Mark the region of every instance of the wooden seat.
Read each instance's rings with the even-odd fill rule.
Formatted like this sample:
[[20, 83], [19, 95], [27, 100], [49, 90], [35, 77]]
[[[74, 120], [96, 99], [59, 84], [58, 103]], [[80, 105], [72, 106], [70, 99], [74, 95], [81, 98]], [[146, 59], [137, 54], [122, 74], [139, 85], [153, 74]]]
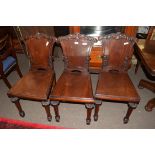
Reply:
[[[129, 107], [126, 115], [124, 118], [124, 123], [127, 123], [131, 114], [132, 110], [136, 107], [140, 100], [140, 98], [132, 82], [129, 77], [127, 72], [130, 67], [131, 58], [133, 53], [133, 49], [134, 41], [133, 39], [128, 37], [125, 35], [118, 33], [116, 34], [111, 34], [100, 38], [101, 41], [102, 39], [103, 55], [103, 61], [102, 70], [99, 76], [95, 94], [95, 98], [98, 100], [103, 100], [116, 101], [127, 102]], [[94, 120], [97, 121], [98, 119], [99, 106], [101, 105], [101, 102], [96, 102], [95, 109]]]
[[139, 102], [139, 100], [137, 92], [134, 87], [134, 86], [127, 73], [108, 72], [104, 72], [104, 71], [100, 73], [97, 86], [96, 94], [96, 98], [104, 100], [113, 100], [118, 101], [135, 102]]
[[35, 71], [30, 71], [21, 79], [17, 82], [9, 92], [8, 94], [13, 94], [13, 96], [15, 96], [19, 98], [25, 99], [29, 99], [41, 101], [46, 101], [48, 96], [49, 96], [50, 91], [50, 87], [52, 84], [55, 76], [53, 71], [51, 70], [44, 70], [46, 71], [38, 70], [33, 70]]
[[56, 40], [53, 36], [53, 38], [46, 36], [47, 35], [37, 33], [37, 34], [26, 39], [25, 44], [27, 48], [28, 53], [30, 62], [30, 69], [28, 73], [24, 75], [22, 79], [21, 79], [9, 90], [8, 95], [11, 99], [13, 103], [15, 103], [21, 117], [25, 117], [25, 113], [22, 109], [19, 100], [22, 99], [32, 100], [37, 101], [41, 101], [43, 106], [45, 109], [47, 116], [48, 121], [51, 121], [52, 117], [50, 113], [50, 109], [48, 99], [51, 89], [54, 86], [55, 82], [55, 73], [53, 68], [52, 57], [53, 46]]
[[94, 101], [92, 91], [91, 82], [91, 78], [88, 72], [80, 72], [64, 71], [63, 73], [57, 82], [57, 83], [50, 97], [55, 99], [56, 100], [61, 101], [78, 102], [85, 103], [83, 102], [94, 103]]
[[59, 121], [60, 117], [58, 109], [58, 106], [60, 101], [65, 102], [71, 102], [82, 103], [86, 106], [87, 110], [87, 114], [86, 123], [90, 125], [91, 119], [91, 112], [94, 106], [94, 102], [90, 75], [88, 71], [89, 61], [89, 55], [94, 42], [98, 41], [97, 40], [91, 37], [86, 36], [81, 34], [71, 34], [63, 37], [59, 37], [58, 40], [62, 46], [64, 58], [65, 65], [65, 69], [63, 73], [56, 83], [56, 85], [50, 95], [51, 104], [55, 107], [55, 115], [56, 121]]

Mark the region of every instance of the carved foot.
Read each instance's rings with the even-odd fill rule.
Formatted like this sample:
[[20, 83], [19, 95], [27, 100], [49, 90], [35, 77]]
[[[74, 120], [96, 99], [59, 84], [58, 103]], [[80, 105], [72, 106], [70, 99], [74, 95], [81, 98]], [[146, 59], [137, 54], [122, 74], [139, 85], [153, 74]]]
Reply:
[[52, 116], [48, 116], [47, 119], [50, 123], [52, 120]]
[[94, 121], [98, 121], [98, 115], [94, 115]]
[[19, 111], [19, 115], [22, 117], [25, 117], [25, 113], [26, 112], [22, 111], [20, 113]]
[[145, 107], [145, 110], [149, 112], [151, 112], [155, 106], [155, 98], [154, 98], [150, 100]]
[[56, 122], [60, 122], [60, 116], [55, 116], [55, 118]]
[[139, 89], [143, 89], [144, 87], [139, 84], [138, 87]]
[[19, 101], [20, 99], [17, 97], [11, 97], [12, 104], [13, 102], [18, 110], [19, 114], [21, 117], [25, 117], [25, 113], [22, 108]]
[[94, 108], [94, 104], [93, 103], [91, 104], [85, 104], [87, 110], [87, 114], [86, 123], [88, 125], [90, 125], [91, 121], [91, 117], [92, 109]]
[[126, 115], [123, 120], [124, 124], [127, 124], [129, 122], [129, 118], [134, 108], [135, 109], [137, 107], [138, 103], [128, 103], [128, 109]]

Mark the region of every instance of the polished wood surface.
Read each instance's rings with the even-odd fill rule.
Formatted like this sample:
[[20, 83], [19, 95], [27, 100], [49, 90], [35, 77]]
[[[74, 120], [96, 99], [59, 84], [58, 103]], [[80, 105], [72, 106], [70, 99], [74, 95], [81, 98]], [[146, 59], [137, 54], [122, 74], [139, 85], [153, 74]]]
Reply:
[[[97, 87], [96, 86], [95, 98], [99, 100], [120, 101], [124, 102], [133, 103], [134, 104], [129, 104], [128, 110], [126, 115], [124, 118], [124, 123], [128, 123], [129, 119], [130, 114], [131, 115], [132, 111], [139, 102], [140, 98], [132, 82], [129, 77], [127, 72], [131, 64], [131, 60], [133, 52], [134, 39], [123, 34], [115, 33], [117, 34], [112, 34], [101, 37], [99, 38], [102, 40], [103, 54], [103, 58], [102, 71], [100, 72]], [[98, 119], [99, 104], [96, 104], [94, 117], [94, 121]]]
[[102, 71], [99, 76], [96, 93], [95, 93], [96, 98], [101, 99], [118, 101], [135, 102], [139, 102], [139, 99], [138, 94], [134, 87], [134, 86], [127, 73], [112, 72], [108, 72]]
[[91, 82], [91, 78], [88, 72], [81, 72], [74, 70], [76, 71], [72, 70], [74, 71], [64, 71], [63, 73], [57, 82], [56, 86], [55, 87], [50, 96], [50, 98], [56, 100], [60, 101], [64, 101], [86, 103], [94, 103], [93, 95], [92, 90]]
[[32, 70], [34, 71], [29, 71], [24, 77], [17, 82], [8, 93], [9, 96], [15, 96], [19, 98], [26, 99], [28, 99], [40, 101], [47, 100], [48, 97], [50, 92], [50, 86], [52, 85], [54, 78], [54, 72], [51, 70]]
[[[102, 49], [101, 45], [97, 46], [94, 45], [91, 51], [90, 56], [89, 71], [92, 73], [99, 73], [102, 68], [102, 60], [104, 60], [100, 57], [102, 57]], [[125, 26], [123, 32], [127, 35], [131, 37], [136, 37], [138, 26]], [[80, 26], [70, 26], [69, 29], [70, 29], [70, 33], [80, 33]], [[95, 36], [98, 37], [100, 36]]]
[[[155, 40], [147, 40], [142, 43], [143, 42], [139, 42], [137, 43], [135, 49], [136, 47], [136, 53], [139, 60], [139, 63], [143, 65], [145, 68], [148, 74], [149, 74], [153, 77], [155, 77]], [[142, 79], [139, 83], [139, 88], [146, 88], [154, 92], [155, 92], [155, 84], [149, 81], [144, 80]], [[145, 110], [148, 111], [152, 111], [152, 110], [155, 106], [155, 98], [154, 98], [149, 101], [148, 102], [145, 107]]]
[[63, 37], [59, 37], [58, 40], [62, 46], [63, 52], [64, 57], [65, 67], [64, 71], [58, 80], [55, 87], [54, 88], [50, 95], [50, 99], [55, 106], [55, 101], [70, 102], [82, 103], [86, 105], [87, 111], [86, 123], [90, 125], [91, 119], [91, 114], [94, 104], [94, 102], [92, 88], [90, 75], [88, 71], [89, 65], [89, 55], [94, 42], [98, 41], [94, 38], [79, 34], [71, 34]]
[[22, 99], [26, 99], [30, 100], [41, 101], [43, 106], [45, 109], [47, 116], [48, 121], [51, 121], [52, 117], [50, 113], [50, 109], [48, 101], [49, 94], [51, 90], [51, 89], [55, 84], [55, 73], [53, 67], [52, 57], [53, 53], [53, 46], [56, 40], [54, 37], [48, 37], [47, 35], [38, 33], [36, 35], [28, 37], [25, 43], [27, 48], [29, 58], [30, 62], [30, 68], [29, 72], [24, 75], [22, 79], [17, 82], [10, 90], [8, 93], [8, 97], [12, 98], [12, 102], [15, 103], [16, 106], [18, 110], [21, 117], [25, 117], [25, 114], [21, 107], [19, 100]]

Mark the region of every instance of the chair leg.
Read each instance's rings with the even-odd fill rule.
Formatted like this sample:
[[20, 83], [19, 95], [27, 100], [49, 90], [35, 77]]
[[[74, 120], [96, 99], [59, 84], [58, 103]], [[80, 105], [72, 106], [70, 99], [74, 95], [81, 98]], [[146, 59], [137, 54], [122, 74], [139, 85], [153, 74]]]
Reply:
[[100, 104], [97, 100], [95, 106], [94, 118], [94, 121], [97, 121], [98, 119], [98, 115], [100, 105], [101, 107], [102, 102], [100, 100]]
[[55, 114], [55, 118], [56, 122], [60, 122], [59, 107], [58, 109], [59, 103], [59, 101], [51, 101], [51, 105], [53, 106]]
[[10, 90], [11, 86], [12, 87], [10, 83], [5, 76], [1, 75], [3, 76], [0, 78], [2, 78], [4, 82]]
[[128, 109], [126, 115], [123, 120], [124, 124], [127, 124], [129, 120], [129, 118], [134, 108], [135, 109], [137, 107], [138, 103], [128, 103]]
[[47, 117], [47, 119], [50, 123], [52, 120], [52, 116], [50, 112], [50, 105], [48, 101], [42, 101], [42, 106], [44, 107]]
[[25, 117], [25, 113], [22, 108], [19, 101], [19, 98], [15, 97], [12, 97], [11, 100], [15, 105], [19, 112], [19, 114], [21, 117]]
[[16, 70], [20, 78], [21, 77], [22, 79], [23, 76], [20, 69], [18, 65], [16, 66]]
[[94, 104], [87, 104], [89, 103], [85, 104], [87, 110], [87, 114], [86, 123], [88, 125], [90, 125], [91, 121], [91, 117], [92, 109], [94, 108]]

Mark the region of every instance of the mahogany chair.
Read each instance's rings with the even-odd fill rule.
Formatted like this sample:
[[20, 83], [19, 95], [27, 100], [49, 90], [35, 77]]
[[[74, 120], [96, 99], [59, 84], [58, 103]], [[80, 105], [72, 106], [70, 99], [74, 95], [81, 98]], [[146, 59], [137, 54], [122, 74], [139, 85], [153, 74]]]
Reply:
[[18, 62], [15, 49], [12, 47], [11, 40], [11, 36], [7, 34], [1, 38], [0, 39], [0, 79], [4, 79], [3, 80], [8, 88], [11, 88], [11, 84], [10, 83], [7, 79], [7, 77], [12, 71], [16, 70], [19, 76], [22, 77], [22, 74], [19, 68]]
[[130, 67], [131, 58], [133, 53], [133, 51], [134, 39], [131, 38], [123, 34], [117, 33], [115, 34], [111, 34], [98, 38], [102, 41], [103, 53], [103, 61], [102, 70], [99, 75], [97, 86], [95, 94], [95, 98], [97, 99], [95, 106], [94, 120], [96, 121], [98, 120], [98, 116], [99, 108], [101, 104], [100, 100], [104, 100], [115, 101], [119, 102], [128, 103], [128, 109], [125, 117], [124, 118], [124, 123], [128, 123], [129, 119], [130, 116], [132, 112], [137, 106], [140, 100], [140, 98], [132, 82], [129, 77], [127, 72]]
[[87, 114], [86, 123], [90, 125], [91, 119], [91, 114], [92, 110], [94, 107], [94, 103], [92, 87], [91, 82], [91, 77], [88, 71], [89, 61], [89, 56], [91, 49], [93, 45], [97, 40], [95, 38], [86, 36], [81, 34], [70, 34], [68, 35], [63, 37], [59, 37], [58, 40], [62, 46], [64, 58], [65, 68], [62, 74], [58, 80], [53, 90], [50, 95], [51, 105], [53, 105], [55, 110], [55, 115], [56, 121], [59, 121], [60, 117], [58, 109], [59, 102], [65, 102], [80, 103], [85, 105], [87, 109]]
[[47, 116], [48, 121], [51, 121], [52, 117], [50, 113], [50, 109], [48, 99], [51, 89], [55, 84], [55, 73], [53, 67], [52, 56], [53, 50], [53, 46], [56, 40], [54, 37], [49, 37], [43, 34], [41, 34], [37, 33], [36, 35], [28, 37], [25, 42], [30, 62], [30, 67], [29, 72], [12, 87], [8, 93], [8, 95], [11, 99], [11, 100], [16, 106], [18, 110], [21, 117], [25, 117], [25, 113], [22, 108], [19, 101], [21, 99], [40, 101], [45, 109]]

